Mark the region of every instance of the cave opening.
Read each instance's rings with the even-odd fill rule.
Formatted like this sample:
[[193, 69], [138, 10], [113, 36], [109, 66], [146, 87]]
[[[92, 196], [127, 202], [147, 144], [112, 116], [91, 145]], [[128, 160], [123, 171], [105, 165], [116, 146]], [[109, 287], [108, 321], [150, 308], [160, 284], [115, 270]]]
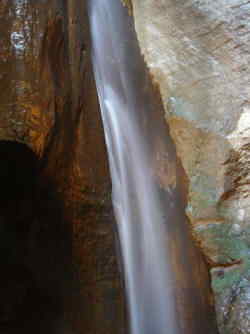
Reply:
[[27, 233], [29, 224], [31, 223], [35, 207], [34, 205], [36, 197], [36, 184], [38, 176], [38, 159], [34, 152], [24, 144], [12, 141], [0, 141], [0, 157], [1, 161], [0, 168], [0, 180], [1, 184], [0, 199], [1, 230], [15, 230], [16, 234], [22, 234], [23, 236]]
[[57, 197], [51, 181], [43, 177], [40, 170], [40, 161], [38, 157], [27, 145], [12, 141], [0, 141], [0, 182], [1, 186], [0, 193], [0, 258], [1, 263], [0, 290], [1, 299], [0, 306], [0, 333], [55, 333], [62, 327], [63, 309], [63, 301], [65, 282], [67, 278], [66, 271], [68, 272], [67, 262], [70, 247], [69, 234], [65, 226], [65, 220], [62, 211], [62, 205]]

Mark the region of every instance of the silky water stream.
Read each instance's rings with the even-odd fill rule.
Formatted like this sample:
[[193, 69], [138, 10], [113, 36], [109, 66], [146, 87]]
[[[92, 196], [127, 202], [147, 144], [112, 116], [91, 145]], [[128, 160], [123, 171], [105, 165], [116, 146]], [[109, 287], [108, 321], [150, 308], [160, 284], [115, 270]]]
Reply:
[[163, 191], [156, 180], [160, 173], [153, 158], [156, 147], [155, 142], [159, 142], [158, 149], [170, 140], [162, 120], [158, 122], [156, 113], [145, 96], [145, 89], [138, 78], [141, 74], [137, 63], [143, 64], [136, 43], [131, 20], [118, 0], [91, 0], [88, 7], [92, 42], [92, 60], [103, 122], [112, 182], [113, 205], [117, 222], [122, 259], [130, 328], [131, 334], [198, 334], [201, 330], [205, 333], [214, 333], [212, 322], [208, 323], [210, 308], [208, 301], [209, 290], [206, 283], [208, 280], [206, 270], [201, 257], [193, 247], [185, 220], [183, 204], [180, 204], [180, 191], [176, 189], [176, 176], [173, 168], [176, 164], [176, 156], [173, 148], [168, 149], [172, 144], [166, 145], [158, 160], [164, 155], [165, 159], [173, 159], [164, 170], [169, 180], [165, 181], [167, 190]]

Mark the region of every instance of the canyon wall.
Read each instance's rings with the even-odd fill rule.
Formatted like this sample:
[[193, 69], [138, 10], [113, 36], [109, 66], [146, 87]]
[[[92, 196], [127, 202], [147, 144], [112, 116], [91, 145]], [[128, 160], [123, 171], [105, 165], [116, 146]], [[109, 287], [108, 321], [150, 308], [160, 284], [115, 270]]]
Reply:
[[[3, 0], [0, 4], [1, 31], [0, 74], [0, 157], [1, 161], [0, 178], [2, 187], [0, 220], [3, 275], [0, 279], [2, 295], [0, 315], [0, 329], [7, 333], [101, 333], [125, 333], [125, 306], [121, 279], [115, 253], [115, 232], [110, 193], [110, 180], [103, 134], [95, 85], [90, 62], [90, 48], [85, 1], [37, 0]], [[19, 185], [25, 189], [25, 194], [17, 189]], [[7, 193], [11, 193], [8, 202]]]
[[221, 333], [249, 333], [250, 323], [250, 273], [249, 252], [250, 248], [249, 167], [250, 89], [250, 71], [249, 67], [250, 55], [250, 6], [249, 1], [239, 0], [200, 1], [190, 0], [133, 0], [123, 2], [129, 6], [134, 19], [136, 31], [143, 56], [155, 82], [159, 87], [164, 105], [166, 119], [180, 159], [188, 179], [188, 201], [186, 210], [191, 226], [193, 236], [209, 262], [213, 289], [215, 297], [218, 324]]

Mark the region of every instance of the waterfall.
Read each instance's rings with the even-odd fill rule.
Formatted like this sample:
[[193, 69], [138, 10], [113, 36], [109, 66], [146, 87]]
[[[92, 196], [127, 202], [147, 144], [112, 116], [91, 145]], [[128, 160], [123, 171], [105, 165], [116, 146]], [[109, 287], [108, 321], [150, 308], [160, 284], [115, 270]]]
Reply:
[[129, 50], [126, 48], [129, 36], [127, 32], [129, 28], [124, 22], [124, 12], [118, 0], [91, 0], [89, 7], [89, 13], [92, 42], [92, 58], [104, 128], [112, 180], [113, 204], [117, 222], [123, 263], [130, 324], [132, 334], [174, 334], [178, 333], [174, 298], [173, 293], [173, 279], [169, 262], [169, 257], [166, 239], [167, 231], [164, 204], [161, 199], [150, 161], [150, 144], [142, 127], [141, 110], [135, 92], [133, 61], [129, 54]]

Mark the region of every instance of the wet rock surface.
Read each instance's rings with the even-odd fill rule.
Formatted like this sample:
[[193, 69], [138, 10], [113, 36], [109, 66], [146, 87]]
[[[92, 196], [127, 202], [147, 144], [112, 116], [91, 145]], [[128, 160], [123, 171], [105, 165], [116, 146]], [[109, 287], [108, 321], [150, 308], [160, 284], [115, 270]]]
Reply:
[[[27, 0], [7, 1], [0, 2], [1, 31], [0, 74], [0, 160], [1, 203], [0, 207], [1, 251], [1, 261], [3, 273], [1, 277], [0, 332], [5, 334], [26, 333], [110, 333], [123, 333], [125, 325], [122, 285], [115, 252], [115, 241], [114, 222], [110, 198], [110, 185], [104, 141], [95, 86], [90, 65], [87, 20], [84, 1], [37, 1]], [[37, 166], [33, 174], [33, 164]]]
[[151, 0], [141, 1], [133, 0], [133, 16], [141, 49], [148, 67], [160, 89], [171, 134], [188, 179], [188, 201], [186, 211], [192, 226], [193, 236], [198, 242], [211, 266], [212, 285], [215, 296], [218, 322], [221, 333], [249, 333], [249, 309], [248, 292], [250, 284], [249, 279], [249, 136], [249, 89], [250, 73], [248, 65], [249, 61], [249, 28], [250, 6], [248, 1], [238, 0], [222, 1], [157, 1]]

